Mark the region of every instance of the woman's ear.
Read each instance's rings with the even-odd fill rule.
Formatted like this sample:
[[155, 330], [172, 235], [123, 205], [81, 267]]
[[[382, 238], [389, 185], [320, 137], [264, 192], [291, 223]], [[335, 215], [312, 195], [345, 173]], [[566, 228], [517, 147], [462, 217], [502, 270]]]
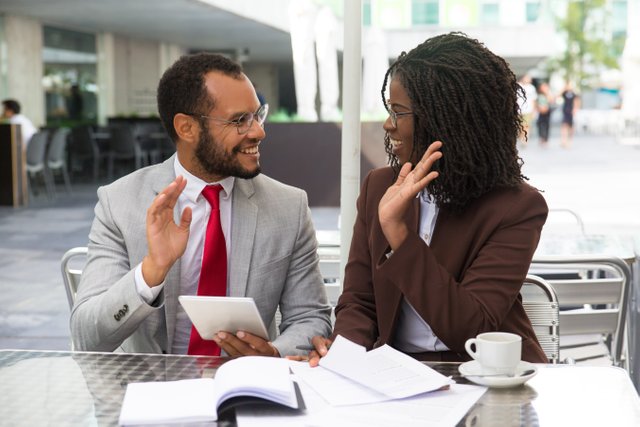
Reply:
[[199, 138], [199, 134], [200, 128], [196, 120], [191, 116], [183, 113], [179, 113], [174, 116], [173, 125], [179, 140], [181, 140], [190, 143], [197, 142]]

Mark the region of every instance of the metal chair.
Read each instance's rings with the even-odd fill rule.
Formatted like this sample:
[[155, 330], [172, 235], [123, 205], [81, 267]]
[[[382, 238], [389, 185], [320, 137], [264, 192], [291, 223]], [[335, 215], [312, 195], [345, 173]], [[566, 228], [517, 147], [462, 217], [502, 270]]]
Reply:
[[42, 130], [33, 135], [27, 147], [26, 154], [26, 169], [28, 177], [29, 189], [30, 193], [33, 194], [35, 179], [38, 175], [42, 175], [42, 181], [44, 185], [47, 198], [51, 198], [54, 196], [54, 192], [52, 180], [46, 165], [46, 156], [48, 139], [49, 135], [48, 131]]
[[85, 125], [76, 127], [71, 130], [71, 137], [69, 147], [71, 168], [71, 172], [84, 170], [84, 165], [87, 160], [92, 161], [92, 171], [94, 182], [97, 182], [100, 174], [100, 167], [102, 159], [105, 155], [101, 155], [100, 149], [98, 144], [94, 137], [90, 126]]
[[[556, 256], [552, 257], [536, 257], [532, 262], [530, 273], [552, 277], [546, 280], [554, 287], [560, 307], [561, 338], [562, 336], [561, 361], [568, 355], [577, 362], [584, 361], [595, 363], [603, 357], [607, 363], [622, 367], [626, 365], [628, 358], [625, 354], [625, 325], [631, 279], [630, 267], [621, 259], [616, 257], [596, 256]], [[573, 275], [555, 275], [553, 270], [573, 271]]]
[[144, 164], [144, 156], [139, 143], [135, 137], [132, 128], [127, 125], [109, 127], [111, 136], [109, 141], [108, 164], [108, 179], [110, 183], [114, 178], [114, 164], [116, 160], [133, 160], [135, 163], [135, 170], [140, 169]]
[[[74, 247], [76, 248], [69, 249], [63, 256], [61, 260], [61, 271], [64, 283], [70, 310], [72, 309], [75, 301], [76, 292], [79, 285], [83, 267], [86, 260], [86, 256], [88, 249], [87, 247]], [[82, 259], [81, 267], [78, 267], [77, 263], [79, 259]]]
[[47, 152], [47, 161], [46, 166], [50, 172], [50, 175], [52, 179], [54, 192], [55, 194], [55, 172], [59, 172], [62, 174], [65, 186], [68, 194], [71, 194], [71, 187], [69, 175], [67, 168], [67, 139], [71, 129], [65, 128], [58, 128], [53, 134]]
[[522, 287], [521, 292], [523, 302], [523, 306], [530, 320], [539, 342], [543, 350], [551, 363], [558, 363], [559, 359], [560, 342], [559, 335], [559, 305], [555, 290], [548, 282], [540, 277], [533, 275], [527, 275]]

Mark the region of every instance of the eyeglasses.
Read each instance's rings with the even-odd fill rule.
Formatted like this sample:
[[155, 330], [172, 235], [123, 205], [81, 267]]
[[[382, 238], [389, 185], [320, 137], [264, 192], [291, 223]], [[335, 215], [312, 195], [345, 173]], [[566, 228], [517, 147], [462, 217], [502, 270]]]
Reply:
[[202, 115], [198, 115], [190, 114], [190, 115], [220, 122], [235, 126], [238, 134], [242, 135], [248, 133], [255, 119], [259, 125], [263, 127], [268, 113], [268, 104], [262, 104], [255, 113], [245, 113], [236, 119], [234, 120], [230, 120]]
[[412, 115], [413, 113], [412, 111], [402, 112], [395, 112], [390, 106], [390, 100], [387, 100], [386, 104], [385, 102], [385, 107], [390, 116], [392, 125], [395, 128], [397, 128], [397, 123], [398, 117], [409, 115]]

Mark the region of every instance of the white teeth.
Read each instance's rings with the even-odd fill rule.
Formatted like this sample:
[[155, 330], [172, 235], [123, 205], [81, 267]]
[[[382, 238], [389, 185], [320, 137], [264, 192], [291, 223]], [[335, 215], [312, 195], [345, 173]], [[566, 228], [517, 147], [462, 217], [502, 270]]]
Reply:
[[390, 142], [393, 147], [398, 147], [402, 145], [402, 141], [397, 140], [393, 139], [390, 139]]
[[257, 154], [258, 152], [258, 147], [256, 146], [254, 147], [248, 148], [240, 151], [245, 154]]

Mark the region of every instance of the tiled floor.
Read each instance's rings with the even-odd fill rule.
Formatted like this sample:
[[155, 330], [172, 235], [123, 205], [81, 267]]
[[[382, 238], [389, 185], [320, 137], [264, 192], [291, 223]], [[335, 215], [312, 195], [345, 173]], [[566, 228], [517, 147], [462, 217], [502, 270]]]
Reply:
[[[29, 208], [16, 209], [0, 206], [0, 348], [15, 348], [64, 350], [69, 348], [68, 306], [60, 272], [60, 260], [65, 251], [72, 247], [86, 245], [96, 199], [96, 185], [80, 184], [75, 180], [72, 195], [61, 194], [61, 186], [57, 200], [51, 203], [42, 198], [36, 198]], [[580, 213], [589, 233], [612, 233], [640, 237], [640, 149], [619, 144], [611, 137], [580, 136], [576, 138], [573, 148], [567, 151], [559, 147], [558, 141], [552, 138], [549, 148], [541, 148], [534, 142], [520, 152], [525, 161], [524, 172], [530, 179], [531, 184], [543, 190], [549, 206], [570, 208]], [[314, 224], [320, 229], [337, 229], [337, 208], [312, 208]]]

